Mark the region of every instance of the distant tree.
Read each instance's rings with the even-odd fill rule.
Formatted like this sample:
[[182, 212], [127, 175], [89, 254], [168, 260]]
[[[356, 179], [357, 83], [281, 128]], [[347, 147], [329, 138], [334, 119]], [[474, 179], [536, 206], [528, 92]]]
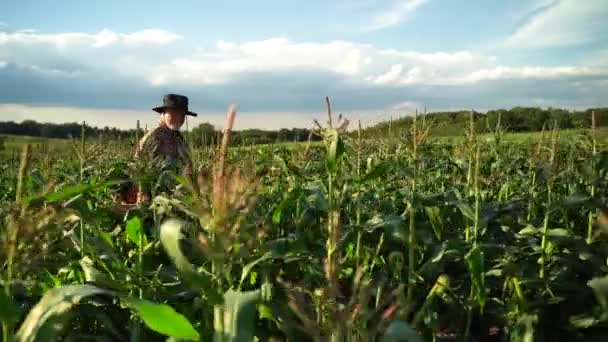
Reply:
[[[548, 128], [556, 121], [560, 129], [577, 128], [589, 128], [591, 124], [591, 112], [596, 111], [596, 127], [608, 126], [608, 108], [594, 108], [583, 111], [571, 111], [553, 108], [544, 109], [535, 107], [514, 107], [510, 109], [489, 110], [486, 114], [474, 113], [475, 125], [477, 132], [486, 132], [495, 129], [499, 115], [502, 128], [508, 131], [517, 132], [538, 131], [542, 129], [543, 125]], [[426, 122], [431, 124], [431, 134], [435, 136], [461, 135], [470, 127], [470, 111], [455, 111], [453, 112], [446, 112], [430, 113], [426, 115]], [[363, 138], [379, 138], [386, 137], [389, 127], [389, 121], [384, 121], [363, 130]], [[405, 117], [401, 119], [392, 121], [390, 126], [393, 131], [407, 131], [412, 123], [412, 117]]]
[[587, 119], [589, 123], [587, 127], [591, 127], [591, 113], [595, 111], [596, 122], [596, 126], [600, 127], [603, 126], [608, 126], [608, 108], [593, 108], [585, 111], [584, 114]]
[[193, 146], [197, 147], [210, 145], [214, 143], [216, 138], [216, 133], [215, 129], [213, 125], [209, 123], [201, 123], [190, 131], [190, 141]]
[[556, 122], [560, 129], [567, 129], [574, 128], [573, 119], [573, 115], [566, 110], [562, 109], [557, 109], [551, 108], [549, 109], [550, 115], [550, 120]]

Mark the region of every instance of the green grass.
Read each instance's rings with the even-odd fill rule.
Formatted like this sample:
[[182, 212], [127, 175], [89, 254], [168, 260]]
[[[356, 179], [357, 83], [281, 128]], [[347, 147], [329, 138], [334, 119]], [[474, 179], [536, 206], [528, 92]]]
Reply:
[[[532, 143], [536, 142], [544, 135], [546, 140], [551, 134], [550, 130], [545, 132], [510, 132], [504, 133], [502, 138], [505, 142], [512, 143]], [[587, 134], [589, 134], [590, 130], [578, 129], [559, 130], [559, 140], [566, 140], [571, 139], [574, 137], [581, 136]], [[461, 134], [456, 136], [443, 136], [433, 138], [439, 141], [446, 142], [457, 143], [463, 141], [465, 135]], [[604, 127], [596, 130], [597, 141], [608, 142], [608, 127]], [[494, 135], [490, 133], [478, 134], [478, 138], [488, 141], [494, 139]]]
[[8, 135], [0, 135], [1, 138], [5, 138], [3, 140], [4, 151], [0, 151], [0, 153], [11, 154], [18, 153], [21, 149], [24, 144], [30, 144], [35, 151], [38, 151], [44, 148], [48, 148], [50, 150], [61, 150], [65, 149], [69, 147], [70, 141], [66, 139], [60, 139], [37, 137], [22, 136]]

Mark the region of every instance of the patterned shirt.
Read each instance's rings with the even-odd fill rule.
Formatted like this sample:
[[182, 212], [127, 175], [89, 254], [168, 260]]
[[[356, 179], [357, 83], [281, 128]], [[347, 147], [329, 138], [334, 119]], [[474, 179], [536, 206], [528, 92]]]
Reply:
[[141, 140], [137, 149], [135, 156], [138, 160], [144, 158], [160, 171], [185, 169], [190, 174], [192, 165], [190, 157], [190, 151], [182, 134], [178, 131], [172, 130], [165, 125], [161, 125], [146, 134]]

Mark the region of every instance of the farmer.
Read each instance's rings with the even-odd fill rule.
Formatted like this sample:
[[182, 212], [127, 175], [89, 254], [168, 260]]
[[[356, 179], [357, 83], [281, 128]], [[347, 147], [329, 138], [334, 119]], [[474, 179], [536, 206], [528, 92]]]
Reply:
[[186, 115], [195, 116], [199, 115], [188, 110], [188, 97], [176, 94], [168, 94], [163, 97], [163, 105], [154, 108], [152, 109], [160, 114], [159, 121], [159, 126], [155, 129], [149, 132], [142, 138], [136, 151], [135, 157], [138, 158], [146, 157], [162, 163], [162, 168], [169, 167], [185, 168], [191, 172], [191, 163], [189, 149], [182, 134], [179, 131], [185, 121]]
[[[172, 171], [176, 172], [183, 171], [188, 175], [192, 175], [192, 163], [190, 157], [190, 152], [185, 140], [180, 130], [185, 121], [186, 115], [195, 117], [199, 114], [190, 111], [188, 107], [188, 97], [176, 94], [166, 94], [163, 98], [163, 104], [152, 109], [160, 114], [159, 119], [159, 126], [145, 135], [140, 141], [135, 152], [135, 158], [145, 164], [145, 168], [161, 175], [168, 171]], [[125, 197], [127, 203], [139, 202], [150, 198], [149, 192], [131, 185]]]

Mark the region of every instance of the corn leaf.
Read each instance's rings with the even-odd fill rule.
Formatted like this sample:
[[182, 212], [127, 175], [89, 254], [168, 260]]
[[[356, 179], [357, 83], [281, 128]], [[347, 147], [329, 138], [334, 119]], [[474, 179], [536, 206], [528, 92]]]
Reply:
[[49, 290], [43, 297], [30, 311], [20, 327], [16, 335], [16, 340], [20, 342], [28, 342], [55, 341], [57, 335], [65, 326], [69, 319], [68, 314], [71, 308], [85, 298], [88, 297], [101, 294], [109, 294], [109, 291], [90, 285], [71, 285]]
[[137, 313], [138, 315], [150, 329], [164, 335], [184, 340], [197, 340], [200, 338], [199, 333], [193, 327], [186, 317], [176, 311], [171, 307], [165, 304], [154, 303], [146, 300], [136, 299], [130, 299], [123, 302]]

